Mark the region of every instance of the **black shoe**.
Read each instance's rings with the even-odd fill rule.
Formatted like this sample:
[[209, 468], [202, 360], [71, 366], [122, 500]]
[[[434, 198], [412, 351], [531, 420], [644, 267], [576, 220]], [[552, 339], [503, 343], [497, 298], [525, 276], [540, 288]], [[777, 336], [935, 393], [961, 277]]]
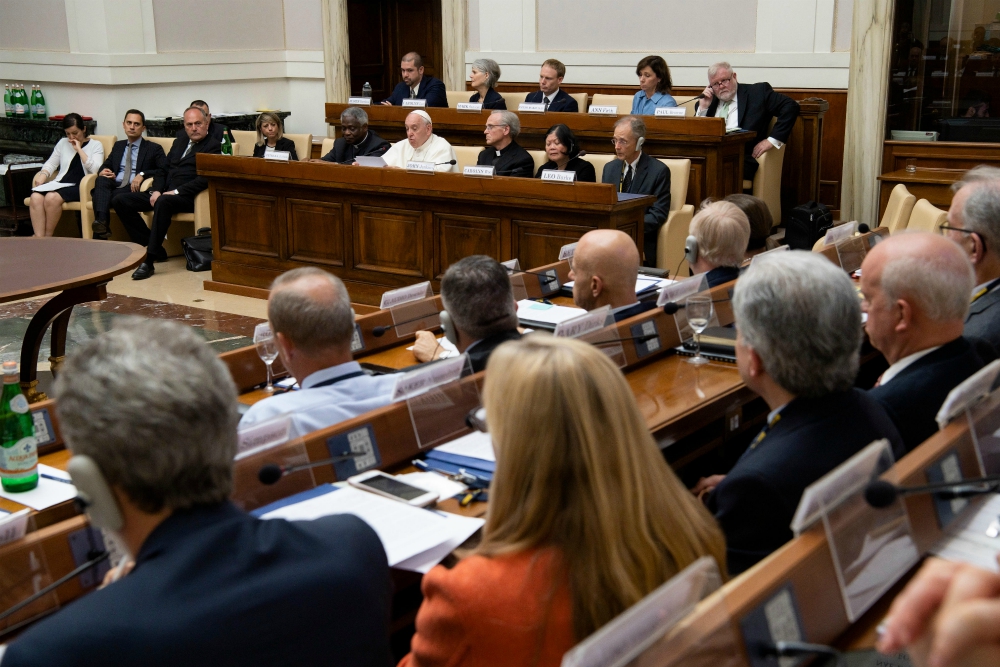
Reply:
[[100, 240], [108, 240], [110, 237], [110, 231], [107, 223], [100, 221], [96, 221], [92, 223], [93, 238]]
[[154, 274], [155, 270], [152, 262], [146, 261], [141, 264], [131, 276], [133, 280], [141, 280], [149, 278]]

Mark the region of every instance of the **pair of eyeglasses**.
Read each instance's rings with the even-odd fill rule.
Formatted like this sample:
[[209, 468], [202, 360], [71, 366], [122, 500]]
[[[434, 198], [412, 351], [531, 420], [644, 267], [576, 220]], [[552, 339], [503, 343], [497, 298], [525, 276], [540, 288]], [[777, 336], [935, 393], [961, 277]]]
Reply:
[[710, 84], [710, 87], [714, 89], [718, 89], [732, 81], [732, 76], [729, 77], [714, 83]]
[[627, 145], [629, 141], [628, 139], [612, 138], [611, 142], [615, 147]]
[[969, 234], [978, 234], [981, 244], [982, 242], [984, 253], [986, 249], [986, 243], [984, 238], [974, 230], [962, 228], [957, 228], [944, 224], [939, 227], [939, 230], [942, 235], [946, 235], [948, 231], [952, 231]]
[[505, 125], [504, 125], [485, 124], [487, 125], [485, 126], [487, 130], [493, 130], [505, 127]]

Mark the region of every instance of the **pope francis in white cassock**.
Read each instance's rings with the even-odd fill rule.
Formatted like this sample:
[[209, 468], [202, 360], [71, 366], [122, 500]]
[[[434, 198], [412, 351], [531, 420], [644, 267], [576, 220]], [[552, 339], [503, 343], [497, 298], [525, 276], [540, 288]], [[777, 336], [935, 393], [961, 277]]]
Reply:
[[[456, 153], [447, 140], [433, 133], [432, 121], [428, 113], [422, 110], [416, 110], [407, 115], [405, 122], [407, 138], [394, 143], [382, 157], [389, 167], [406, 168], [408, 162], [415, 161], [435, 163], [435, 171], [448, 172], [458, 172]], [[456, 164], [446, 164], [452, 160], [456, 160]]]

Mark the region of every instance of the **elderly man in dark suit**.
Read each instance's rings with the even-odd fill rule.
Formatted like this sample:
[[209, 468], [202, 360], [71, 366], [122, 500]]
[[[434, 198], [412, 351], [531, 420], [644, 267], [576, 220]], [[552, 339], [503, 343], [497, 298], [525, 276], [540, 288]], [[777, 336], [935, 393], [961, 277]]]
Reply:
[[980, 166], [968, 171], [953, 187], [954, 193], [946, 224], [941, 229], [966, 252], [974, 269], [976, 286], [973, 290], [963, 333], [966, 338], [984, 340], [1000, 353], [1000, 261], [1000, 168], [986, 166]]
[[91, 192], [95, 217], [93, 225], [93, 237], [99, 239], [106, 239], [110, 237], [110, 211], [116, 197], [131, 192], [138, 192], [144, 178], [154, 178], [160, 174], [165, 167], [165, 155], [161, 146], [157, 143], [143, 140], [142, 134], [145, 129], [143, 112], [131, 108], [126, 114], [122, 125], [127, 138], [115, 143], [109, 156], [99, 170], [94, 189]]
[[913, 232], [889, 237], [868, 252], [862, 265], [861, 289], [865, 299], [863, 306], [868, 315], [865, 329], [873, 346], [881, 352], [890, 365], [869, 393], [883, 404], [902, 436], [907, 451], [913, 450], [938, 430], [935, 416], [950, 391], [983, 366], [984, 362], [971, 342], [963, 337], [963, 328], [974, 283], [972, 267], [958, 245], [939, 235], [922, 232]]
[[566, 73], [566, 66], [557, 59], [547, 59], [541, 66], [539, 80], [540, 90], [533, 92], [526, 96], [525, 103], [543, 103], [545, 111], [575, 113], [579, 111], [579, 106], [576, 100], [560, 88]]
[[352, 164], [358, 156], [366, 156], [381, 157], [391, 147], [390, 143], [368, 128], [368, 114], [359, 107], [348, 107], [340, 114], [342, 136], [336, 139], [332, 149], [325, 155], [312, 162], [331, 162], [341, 164]]
[[859, 366], [861, 338], [861, 312], [856, 292], [846, 273], [821, 256], [801, 250], [761, 257], [737, 282], [732, 303], [738, 332], [735, 348], [741, 379], [764, 399], [771, 411], [764, 427], [728, 474], [702, 478], [693, 490], [703, 496], [727, 537], [727, 563], [731, 574], [741, 573], [792, 538], [790, 525], [804, 489], [877, 439], [887, 438], [897, 455], [903, 448], [898, 430], [877, 400], [852, 385]]
[[391, 105], [398, 106], [402, 105], [404, 99], [425, 99], [427, 107], [449, 107], [444, 83], [435, 77], [425, 74], [421, 55], [415, 52], [410, 52], [403, 56], [401, 63], [401, 74], [402, 82], [397, 84], [389, 98], [382, 101], [382, 105]]
[[[744, 161], [744, 179], [752, 180], [759, 166], [757, 159], [767, 151], [782, 148], [789, 137], [799, 113], [799, 104], [787, 96], [774, 91], [769, 83], [742, 84], [738, 83], [736, 74], [727, 61], [713, 64], [708, 70], [709, 84], [702, 93], [704, 99], [696, 103], [696, 115], [725, 118], [727, 131], [737, 129], [748, 130], [755, 133], [755, 137], [746, 143]], [[777, 117], [774, 127], [770, 128], [772, 117]]]
[[324, 516], [310, 521], [262, 520], [249, 516], [228, 500], [233, 490], [233, 461], [237, 448], [237, 392], [227, 368], [191, 327], [164, 320], [136, 319], [94, 338], [68, 358], [58, 378], [60, 428], [73, 455], [68, 469], [86, 505], [91, 526], [111, 531], [135, 562], [130, 574], [85, 596], [29, 628], [8, 646], [2, 662], [7, 667], [50, 665], [145, 667], [210, 664], [219, 667], [243, 667], [261, 664], [303, 667], [334, 664], [388, 667], [391, 659], [388, 637], [392, 586], [385, 552], [376, 533], [359, 518], [348, 515]]
[[[197, 175], [196, 156], [202, 153], [221, 154], [221, 143], [208, 133], [208, 119], [203, 110], [197, 107], [190, 107], [184, 114], [185, 136], [176, 138], [167, 156], [166, 170], [155, 178], [149, 191], [129, 193], [116, 199], [114, 208], [133, 242], [147, 247], [147, 257], [131, 276], [135, 280], [147, 279], [154, 274], [154, 261], [165, 261], [167, 257], [162, 245], [175, 213], [194, 212], [194, 198], [208, 186], [207, 179]], [[147, 228], [139, 213], [153, 210], [152, 229]]]
[[492, 111], [487, 121], [484, 133], [488, 146], [478, 155], [477, 166], [493, 166], [497, 176], [505, 176], [531, 178], [534, 171], [534, 163], [530, 154], [515, 141], [520, 131], [520, 122], [517, 115], [512, 112], [504, 110]]
[[614, 185], [619, 193], [652, 195], [657, 198], [646, 211], [644, 218], [644, 266], [655, 267], [657, 260], [657, 245], [659, 230], [669, 214], [671, 199], [670, 171], [662, 162], [642, 152], [642, 146], [645, 141], [646, 126], [638, 116], [626, 116], [618, 119], [614, 127], [613, 145], [617, 159], [607, 163], [603, 169], [602, 182]]

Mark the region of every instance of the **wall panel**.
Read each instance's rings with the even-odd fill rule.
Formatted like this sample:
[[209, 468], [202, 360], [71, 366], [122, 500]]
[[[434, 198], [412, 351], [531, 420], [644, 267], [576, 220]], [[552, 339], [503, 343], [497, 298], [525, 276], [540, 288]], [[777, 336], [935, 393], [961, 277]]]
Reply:
[[247, 50], [280, 50], [285, 48], [285, 36], [282, 0], [153, 0], [157, 48], [159, 52]]
[[1, 0], [0, 5], [0, 48], [7, 50], [27, 50], [68, 52], [70, 49], [65, 0]]

